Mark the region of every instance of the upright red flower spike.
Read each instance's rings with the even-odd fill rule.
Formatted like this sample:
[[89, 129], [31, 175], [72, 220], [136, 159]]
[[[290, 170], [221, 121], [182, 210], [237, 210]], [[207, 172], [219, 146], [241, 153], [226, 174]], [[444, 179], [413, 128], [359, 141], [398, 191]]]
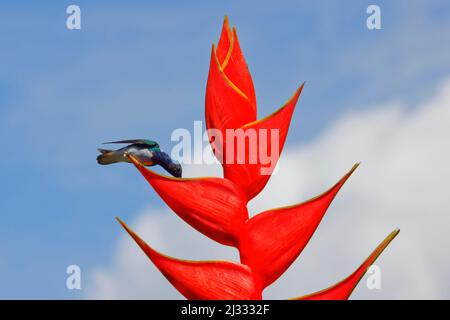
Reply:
[[[239, 44], [235, 28], [231, 29], [227, 19], [225, 19], [217, 49], [213, 45], [205, 101], [207, 128], [218, 130], [222, 135], [217, 136], [210, 132], [210, 143], [217, 157], [222, 160], [224, 178], [173, 178], [160, 175], [146, 168], [130, 155], [131, 161], [159, 195], [174, 212], [199, 232], [222, 244], [236, 247], [240, 254], [240, 263], [221, 261], [194, 261], [180, 260], [163, 255], [151, 248], [123, 223], [118, 220], [155, 265], [176, 289], [188, 299], [261, 299], [263, 290], [279, 278], [303, 251], [337, 193], [356, 168], [357, 164], [329, 190], [319, 196], [305, 202], [287, 207], [267, 210], [249, 219], [247, 208], [247, 203], [263, 190], [272, 172], [263, 172], [267, 165], [259, 159], [256, 163], [237, 162], [238, 151], [235, 147], [235, 137], [227, 138], [226, 130], [241, 130], [244, 134], [252, 130], [258, 133], [274, 129], [279, 133], [276, 147], [268, 136], [261, 138], [263, 143], [257, 144], [257, 150], [252, 150], [248, 145], [242, 150], [247, 161], [254, 151], [259, 155], [262, 147], [281, 154], [287, 135], [294, 109], [302, 89], [303, 84], [285, 105], [268, 117], [257, 120], [256, 98], [252, 80]], [[396, 230], [385, 239], [354, 273], [334, 286], [319, 292], [294, 299], [347, 299], [369, 267], [400, 231]]]

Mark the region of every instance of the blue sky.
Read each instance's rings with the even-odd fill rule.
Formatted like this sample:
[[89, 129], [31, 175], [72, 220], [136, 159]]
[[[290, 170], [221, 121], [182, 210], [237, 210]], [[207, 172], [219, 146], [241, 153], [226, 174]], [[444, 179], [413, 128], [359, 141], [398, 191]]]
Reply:
[[[99, 167], [95, 160], [97, 147], [104, 141], [131, 138], [150, 138], [158, 141], [166, 150], [171, 148], [170, 135], [174, 128], [192, 128], [194, 120], [203, 120], [204, 98], [211, 44], [217, 42], [224, 14], [237, 26], [241, 44], [254, 80], [260, 116], [266, 115], [283, 104], [302, 82], [306, 82], [286, 145], [311, 141], [339, 116], [363, 108], [370, 108], [384, 101], [406, 100], [411, 109], [429, 96], [433, 88], [450, 73], [450, 4], [446, 1], [345, 1], [321, 1], [227, 1], [219, 2], [181, 1], [59, 1], [16, 1], [0, 5], [0, 131], [3, 149], [0, 165], [2, 179], [0, 209], [0, 298], [82, 298], [84, 293], [65, 289], [65, 267], [78, 263], [84, 272], [110, 261], [114, 243], [123, 232], [113, 218], [118, 215], [127, 220], [144, 207], [160, 208], [164, 206], [134, 169], [126, 165]], [[382, 9], [382, 30], [370, 31], [365, 26], [367, 5], [377, 3]], [[82, 30], [66, 30], [66, 7], [73, 3], [80, 5], [82, 14]]]

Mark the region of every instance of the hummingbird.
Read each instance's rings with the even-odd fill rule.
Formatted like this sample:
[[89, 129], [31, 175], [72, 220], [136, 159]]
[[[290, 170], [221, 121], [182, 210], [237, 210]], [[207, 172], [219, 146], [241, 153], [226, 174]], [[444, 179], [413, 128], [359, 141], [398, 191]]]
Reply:
[[180, 164], [161, 149], [158, 143], [152, 140], [139, 139], [135, 140], [126, 140], [107, 142], [102, 144], [129, 144], [126, 146], [116, 150], [104, 149], [100, 148], [97, 150], [101, 153], [97, 158], [97, 162], [102, 165], [106, 165], [121, 162], [131, 162], [127, 155], [130, 155], [137, 159], [140, 163], [146, 166], [152, 166], [159, 165], [162, 167], [173, 176], [179, 178], [182, 176], [182, 168]]

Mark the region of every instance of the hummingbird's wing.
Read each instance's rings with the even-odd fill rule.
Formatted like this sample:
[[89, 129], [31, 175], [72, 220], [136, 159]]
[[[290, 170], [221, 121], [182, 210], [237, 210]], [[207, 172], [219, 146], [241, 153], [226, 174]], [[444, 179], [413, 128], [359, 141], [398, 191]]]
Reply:
[[147, 145], [151, 147], [156, 145], [156, 143], [154, 142], [150, 142], [149, 140], [141, 139], [136, 139], [132, 140], [124, 140], [108, 142], [102, 143], [105, 144], [138, 144]]

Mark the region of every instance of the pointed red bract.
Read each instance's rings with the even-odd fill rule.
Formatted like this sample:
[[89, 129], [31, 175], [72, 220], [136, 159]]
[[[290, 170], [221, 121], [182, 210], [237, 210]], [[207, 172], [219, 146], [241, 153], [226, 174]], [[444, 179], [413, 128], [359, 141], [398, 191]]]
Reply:
[[[225, 18], [219, 42], [216, 51], [214, 45], [211, 54], [211, 59], [206, 91], [205, 104], [205, 118], [211, 145], [214, 153], [220, 162], [223, 162], [224, 139], [227, 129], [236, 129], [248, 123], [256, 120], [257, 113], [255, 92], [251, 76], [240, 47], [235, 29], [231, 30], [227, 18]], [[220, 136], [210, 131], [215, 130], [219, 131]]]
[[217, 45], [217, 57], [220, 64], [221, 66], [225, 61], [225, 60], [230, 58], [232, 46], [233, 44], [233, 36], [229, 23], [228, 17], [225, 17], [223, 24], [219, 41]]
[[225, 18], [219, 42], [218, 43], [216, 53], [220, 68], [231, 82], [245, 94], [248, 99], [251, 106], [254, 110], [256, 120], [256, 99], [253, 81], [240, 46], [236, 30], [235, 28], [231, 29], [227, 18]]
[[149, 183], [172, 210], [185, 221], [197, 230], [214, 240], [225, 245], [237, 246], [240, 231], [248, 217], [245, 196], [232, 182], [226, 179], [213, 177], [207, 178], [173, 178], [160, 175], [146, 168], [133, 157], [129, 156], [130, 159]]
[[[216, 50], [214, 44], [212, 48], [209, 72], [206, 91], [205, 104], [205, 116], [207, 129], [219, 130], [224, 138], [226, 129], [236, 129], [248, 123], [256, 120], [256, 101], [253, 83], [244, 58], [239, 45], [235, 30], [231, 31], [227, 18], [225, 18], [219, 42]], [[211, 141], [211, 145], [216, 152], [216, 156], [220, 159], [222, 148], [222, 141]], [[214, 139], [210, 135], [210, 140]]]
[[364, 275], [369, 267], [373, 264], [378, 257], [389, 244], [398, 234], [401, 230], [395, 230], [387, 237], [385, 239], [372, 253], [361, 265], [357, 270], [348, 277], [342, 281], [324, 290], [308, 295], [300, 297], [294, 298], [294, 300], [344, 300], [348, 299], [351, 294], [356, 286]]
[[326, 211], [339, 190], [354, 171], [358, 165], [355, 165], [340, 181], [327, 191], [321, 195], [306, 202], [292, 206], [274, 209], [261, 213], [251, 218], [247, 223], [240, 240], [239, 248], [241, 255], [241, 263], [249, 265], [256, 275], [260, 277], [263, 287], [267, 287], [282, 275], [299, 255], [307, 244], [315, 231]]
[[231, 47], [229, 59], [224, 61], [221, 65], [221, 67], [228, 79], [247, 96], [249, 103], [252, 108], [256, 119], [257, 111], [256, 97], [253, 83], [252, 78], [240, 46], [236, 30], [234, 27], [232, 31], [233, 39], [233, 46]]
[[[242, 132], [236, 131], [236, 135], [229, 137], [225, 140], [224, 147], [225, 152], [223, 165], [224, 173], [224, 177], [231, 180], [246, 192], [248, 202], [259, 194], [270, 178], [280, 156], [285, 143], [293, 112], [304, 85], [302, 85], [285, 105], [268, 117], [247, 124], [242, 127]], [[244, 148], [240, 151], [238, 148], [240, 144], [239, 140], [247, 135], [250, 136], [257, 136], [257, 142], [252, 145], [246, 142]], [[245, 160], [239, 162], [238, 156]], [[275, 146], [272, 142], [276, 142]], [[230, 151], [232, 156], [229, 156]]]
[[[225, 19], [217, 51], [213, 46], [206, 92], [205, 107], [206, 128], [217, 130], [221, 135], [208, 131], [211, 145], [215, 155], [224, 166], [224, 176], [232, 181], [243, 189], [247, 195], [247, 200], [254, 198], [263, 188], [269, 179], [284, 145], [293, 111], [303, 86], [299, 88], [292, 98], [281, 108], [270, 116], [260, 120], [256, 120], [257, 113], [256, 100], [252, 79], [240, 47], [235, 27], [231, 32], [227, 18]], [[227, 138], [227, 131], [240, 130], [245, 138], [246, 134], [252, 135], [251, 130], [258, 139], [251, 142], [254, 148], [249, 148], [249, 141], [245, 142], [245, 150], [237, 152], [238, 139], [232, 135]], [[278, 130], [277, 146], [272, 149], [272, 130]], [[267, 155], [273, 154], [272, 158], [262, 160], [262, 154]], [[250, 156], [256, 156], [256, 161], [250, 160]], [[268, 163], [262, 163], [268, 159]], [[265, 135], [260, 133], [264, 131]]]
[[230, 300], [261, 299], [261, 291], [258, 287], [253, 277], [251, 269], [247, 266], [236, 263], [224, 261], [195, 261], [181, 260], [163, 255], [153, 249], [148, 245], [123, 222], [119, 219], [117, 219], [148, 257], [173, 286], [184, 296], [188, 299], [193, 300], [207, 300], [211, 299]]
[[246, 94], [236, 87], [226, 75], [221, 68], [216, 55], [216, 51], [213, 45], [211, 56], [210, 68], [207, 85], [205, 101], [205, 115], [206, 125], [210, 139], [211, 145], [218, 159], [222, 162], [223, 140], [211, 135], [212, 128], [220, 133], [221, 137], [225, 138], [227, 129], [235, 129], [255, 120], [256, 120], [256, 112], [251, 105]]

